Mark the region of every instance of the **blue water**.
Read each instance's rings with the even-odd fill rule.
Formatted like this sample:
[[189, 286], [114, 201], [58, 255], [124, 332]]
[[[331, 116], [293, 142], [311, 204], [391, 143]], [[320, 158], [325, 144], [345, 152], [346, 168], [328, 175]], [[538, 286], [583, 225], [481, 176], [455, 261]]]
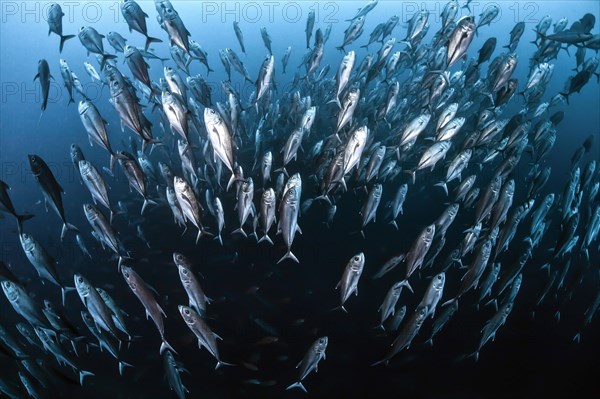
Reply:
[[[583, 329], [583, 315], [599, 291], [597, 240], [592, 246], [589, 271], [571, 300], [551, 295], [539, 308], [534, 305], [545, 283], [545, 272], [539, 270], [558, 234], [559, 220], [554, 220], [542, 244], [527, 265], [522, 287], [510, 317], [493, 341], [485, 345], [478, 362], [461, 358], [476, 349], [484, 323], [494, 314], [491, 306], [479, 312], [466, 301], [430, 347], [424, 344], [432, 324], [429, 319], [409, 350], [402, 351], [387, 367], [369, 367], [385, 355], [393, 339], [372, 329], [379, 321], [378, 308], [393, 278], [373, 283], [369, 278], [388, 257], [407, 250], [418, 233], [444, 210], [446, 199], [425, 175], [417, 175], [417, 186], [411, 186], [398, 233], [382, 217], [366, 229], [366, 240], [357, 235], [362, 198], [348, 193], [340, 200], [333, 229], [326, 229], [322, 223], [325, 212], [322, 208], [299, 219], [304, 235], [297, 235], [293, 248], [301, 263], [275, 264], [286, 248], [277, 236], [274, 249], [229, 233], [239, 226], [231, 197], [227, 202], [223, 248], [209, 238], [194, 246], [195, 232], [191, 225], [183, 238], [166, 206], [153, 207], [142, 217], [138, 217], [141, 203], [117, 165], [114, 179], [107, 177], [112, 203], [128, 201], [130, 221], [120, 216], [114, 224], [121, 240], [136, 256], [135, 268], [161, 295], [157, 298], [167, 313], [166, 334], [190, 374], [181, 374], [190, 397], [302, 397], [301, 391], [284, 391], [297, 377], [296, 365], [317, 336], [329, 335], [327, 357], [304, 382], [311, 397], [363, 397], [367, 395], [420, 398], [560, 397], [586, 391], [600, 392], [595, 371], [598, 367], [600, 323], [597, 317]], [[59, 55], [59, 37], [49, 34], [45, 18], [48, 2], [0, 2], [0, 178], [11, 186], [10, 196], [18, 211], [37, 215], [24, 226], [57, 260], [61, 279], [71, 285], [73, 273], [81, 273], [98, 286], [105, 288], [129, 315], [130, 328], [142, 338], [122, 353], [123, 359], [135, 367], [118, 376], [116, 360], [92, 347], [87, 354], [81, 346], [79, 364], [97, 374], [83, 384], [47, 391], [48, 397], [175, 397], [164, 380], [159, 337], [152, 322], [145, 320], [142, 306], [128, 288], [110, 256], [93, 239], [81, 205], [91, 199], [70, 161], [69, 144], [79, 143], [87, 159], [99, 168], [108, 165], [108, 154], [96, 145], [90, 147], [75, 104], [67, 105], [69, 97], [60, 75], [59, 58], [65, 59], [106, 121], [114, 149], [128, 149], [132, 131], [121, 131], [119, 117], [109, 102], [109, 88], [91, 82], [82, 63], [87, 60], [99, 70], [99, 65], [76, 38], [69, 40]], [[271, 35], [279, 97], [291, 91], [294, 72], [306, 73], [301, 63], [306, 51], [305, 25], [309, 9], [316, 10], [315, 30], [333, 26], [320, 67], [330, 64], [329, 78], [333, 78], [344, 54], [334, 48], [341, 45], [348, 21], [365, 2], [207, 2], [172, 1], [193, 39], [202, 44], [214, 73], [207, 76], [205, 66], [194, 60], [190, 66], [191, 75], [200, 74], [213, 87], [213, 104], [227, 100], [219, 82], [227, 77], [217, 52], [227, 46], [237, 52], [254, 80], [266, 53], [259, 31], [265, 26]], [[597, 136], [591, 151], [579, 162], [582, 167], [593, 159], [600, 163], [600, 87], [594, 75], [579, 93], [572, 93], [567, 104], [555, 105], [545, 117], [560, 109], [566, 114], [557, 128], [557, 143], [541, 164], [553, 167], [551, 177], [541, 194], [562, 193], [571, 171], [571, 156], [589, 135]], [[564, 16], [570, 24], [589, 12], [597, 16], [593, 34], [599, 33], [600, 6], [597, 1], [549, 2], [497, 2], [502, 11], [490, 26], [481, 27], [467, 54], [473, 58], [486, 39], [493, 35], [499, 40], [492, 59], [503, 51], [514, 23], [525, 20], [526, 28], [516, 51], [519, 61], [514, 75], [522, 88], [529, 74], [529, 59], [535, 50], [533, 29], [542, 17], [549, 14], [555, 22]], [[239, 365], [214, 371], [215, 362], [205, 349], [199, 350], [176, 308], [187, 301], [171, 259], [173, 250], [186, 254], [206, 278], [200, 284], [216, 302], [210, 309], [209, 325], [224, 339], [218, 342], [223, 359]], [[356, 50], [356, 69], [368, 51], [360, 46], [367, 43], [372, 28], [396, 14], [401, 21], [392, 34], [397, 40], [393, 51], [402, 49], [408, 21], [420, 7], [430, 10], [430, 30], [421, 43], [429, 43], [442, 22], [438, 16], [445, 3], [381, 1], [367, 17], [362, 36], [346, 48]], [[63, 3], [63, 34], [76, 34], [81, 26], [92, 26], [102, 34], [115, 30], [139, 48], [145, 43], [142, 34], [129, 31], [116, 2]], [[38, 154], [46, 160], [65, 192], [63, 198], [68, 221], [79, 227], [95, 259], [83, 257], [72, 235], [60, 243], [60, 221], [53, 211], [45, 212], [42, 194], [29, 169], [27, 154]], [[46, 297], [59, 305], [60, 293], [56, 287], [42, 283], [22, 252], [13, 218], [5, 213], [0, 223], [1, 257], [26, 284], [26, 288], [39, 303]], [[328, 311], [339, 304], [339, 292], [334, 289], [350, 256], [365, 251], [367, 261], [357, 297], [349, 299], [349, 315]], [[575, 67], [574, 46], [551, 61], [555, 71], [541, 101], [547, 101], [561, 90]], [[148, 35], [164, 40], [149, 47], [158, 55], [170, 59], [167, 33], [159, 27], [153, 1], [138, 1], [148, 16]], [[47, 109], [40, 118], [41, 89], [33, 80], [40, 58], [48, 60], [53, 78]], [[88, 333], [79, 316], [83, 306], [75, 294], [69, 297], [64, 311], [83, 333]], [[0, 323], [5, 326], [22, 321], [0, 294]], [[246, 105], [254, 88], [232, 69], [232, 82]], [[256, 317], [272, 326], [280, 340], [274, 345], [253, 345], [268, 333], [255, 322]], [[428, 284], [424, 273], [414, 295], [403, 294], [401, 301], [412, 311]], [[1, 358], [2, 378], [17, 382], [15, 362]], [[518, 188], [530, 169], [529, 156], [525, 153], [515, 173]], [[463, 273], [455, 270], [447, 283], [443, 301], [451, 298]], [[235, 19], [241, 24], [247, 55], [243, 55], [231, 26]], [[523, 99], [516, 95], [503, 113], [508, 118], [523, 107]], [[162, 78], [163, 63], [149, 59], [151, 80]], [[144, 112], [154, 124], [154, 135], [160, 138], [159, 115], [148, 106]], [[453, 225], [448, 240], [460, 241], [468, 223]], [[152, 248], [148, 249], [135, 235], [136, 223], [141, 223]], [[288, 45], [293, 48], [285, 76], [282, 72], [281, 59]], [[491, 2], [472, 2], [475, 19]], [[53, 358], [34, 348], [33, 353], [59, 369]], [[131, 76], [120, 52], [117, 66], [126, 76]], [[578, 252], [573, 259], [573, 269], [587, 262]], [[272, 386], [256, 386], [247, 380], [275, 381]], [[242, 366], [242, 361], [258, 365], [258, 372]], [[255, 296], [246, 292], [253, 286], [261, 287]], [[104, 51], [115, 53], [105, 38]], [[587, 50], [586, 59], [598, 55], [597, 51]], [[488, 62], [482, 66], [481, 77], [486, 77]], [[156, 167], [161, 155], [150, 155]], [[380, 45], [374, 44], [368, 48], [373, 55]], [[67, 367], [60, 368], [66, 375], [75, 376]], [[572, 339], [580, 331], [581, 343]], [[176, 68], [171, 59], [163, 65]], [[461, 9], [456, 19], [469, 11]], [[560, 309], [560, 322], [554, 315]]]

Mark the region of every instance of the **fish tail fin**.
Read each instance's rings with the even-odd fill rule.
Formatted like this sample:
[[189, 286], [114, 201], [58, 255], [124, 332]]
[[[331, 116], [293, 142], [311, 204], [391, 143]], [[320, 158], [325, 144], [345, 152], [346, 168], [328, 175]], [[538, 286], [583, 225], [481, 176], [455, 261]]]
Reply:
[[119, 273], [121, 271], [121, 267], [124, 261], [129, 260], [133, 259], [132, 258], [127, 256], [123, 256], [119, 255], [118, 260], [118, 269]]
[[117, 57], [118, 56], [106, 53], [104, 54], [102, 54], [101, 64], [100, 66], [101, 70], [104, 70], [104, 67], [106, 63], [106, 60], [111, 59], [116, 59]]
[[219, 369], [222, 366], [235, 366], [235, 364], [224, 362], [220, 360], [216, 363], [215, 370]]
[[146, 38], [145, 46], [145, 50], [147, 51], [150, 44], [153, 43], [158, 43], [163, 41], [160, 39], [148, 36]]
[[163, 339], [160, 347], [159, 352], [161, 354], [166, 350], [168, 349], [169, 350], [176, 354], [178, 354], [165, 339]]
[[389, 359], [385, 358], [387, 359], [383, 359], [372, 364], [371, 363], [371, 367], [373, 367], [381, 364], [385, 364], [387, 367], [389, 364]]
[[467, 358], [469, 357], [473, 357], [475, 358], [475, 362], [477, 362], [479, 358], [479, 350], [476, 351], [468, 355]]
[[75, 291], [75, 287], [68, 287], [65, 286], [61, 287], [61, 296], [63, 308], [65, 306], [66, 294], [70, 292]]
[[569, 94], [564, 92], [560, 92], [559, 94], [564, 97], [564, 98], [568, 105], [570, 104], [569, 101]]
[[388, 223], [394, 226], [396, 230], [398, 230], [398, 226], [395, 220], [393, 220], [390, 222]]
[[79, 373], [79, 377], [80, 385], [83, 385], [83, 380], [87, 377], [91, 376], [95, 376], [95, 374], [89, 371], [84, 370], [80, 370]]
[[302, 390], [306, 393], [308, 392], [302, 383], [303, 382], [298, 381], [290, 385], [285, 389], [288, 390], [295, 388], [298, 388]]
[[431, 345], [429, 346], [433, 346], [433, 340], [434, 339], [430, 338], [426, 341], [425, 342], [425, 343]]
[[232, 235], [236, 233], [240, 233], [241, 234], [245, 237], [247, 238], [247, 235], [241, 226], [240, 228], [239, 228], [235, 230], [231, 233]]
[[448, 190], [446, 182], [442, 182], [444, 181], [434, 184], [434, 186], [438, 186], [443, 188], [447, 196], [448, 194]]
[[156, 205], [157, 205], [157, 203], [151, 199], [145, 198], [143, 204], [140, 215], [141, 214], [143, 214], [146, 208], [149, 204]]
[[271, 245], [275, 245], [274, 244], [270, 237], [266, 234], [260, 239], [259, 239], [258, 243], [265, 241], [270, 243]]
[[277, 263], [278, 264], [284, 260], [289, 258], [290, 259], [294, 260], [297, 263], [299, 263], [299, 261], [295, 255], [290, 251], [292, 250], [288, 250], [286, 253]]
[[117, 158], [114, 153], [111, 152], [110, 154], [109, 167], [112, 173], [114, 166], [114, 164]]
[[442, 306], [452, 305], [450, 304], [456, 303], [457, 308], [458, 306], [458, 298], [456, 297], [445, 302], [440, 306], [444, 307]]
[[63, 240], [65, 236], [67, 231], [70, 230], [75, 232], [79, 232], [78, 228], [75, 226], [69, 223], [65, 222], [63, 225], [61, 232], [61, 241]]
[[342, 107], [341, 102], [340, 102], [338, 97], [336, 96], [335, 98], [327, 102], [326, 104], [335, 103], [338, 107], [340, 110]]
[[123, 371], [125, 367], [129, 367], [133, 368], [134, 366], [130, 364], [123, 361], [119, 361], [118, 365], [119, 369], [119, 373], [122, 377], [123, 375]]
[[401, 285], [404, 286], [412, 292], [410, 293], [414, 293], [414, 291], [410, 284], [409, 283], [407, 279], [403, 280], [402, 279]]
[[63, 49], [64, 44], [66, 41], [75, 37], [75, 35], [62, 35], [64, 36], [60, 36], [60, 40], [59, 51], [61, 54]]
[[18, 225], [18, 229], [20, 233], [22, 230], [23, 223], [27, 220], [28, 220], [34, 217], [36, 215], [30, 214], [24, 214], [18, 215], [18, 214], [14, 217], [16, 217]]
[[282, 172], [286, 177], [289, 177], [289, 175], [285, 167], [285, 166], [282, 167], [277, 169], [272, 172], [274, 173], [278, 173]]
[[349, 314], [349, 313], [346, 308], [342, 305], [335, 307], [329, 310], [332, 311], [341, 310], [347, 314]]
[[68, 106], [69, 105], [73, 103], [75, 103], [75, 101], [74, 100], [71, 96], [68, 102]]
[[416, 173], [416, 169], [414, 169], [410, 170], [404, 171], [404, 173], [411, 175], [412, 179], [412, 183], [415, 184]]

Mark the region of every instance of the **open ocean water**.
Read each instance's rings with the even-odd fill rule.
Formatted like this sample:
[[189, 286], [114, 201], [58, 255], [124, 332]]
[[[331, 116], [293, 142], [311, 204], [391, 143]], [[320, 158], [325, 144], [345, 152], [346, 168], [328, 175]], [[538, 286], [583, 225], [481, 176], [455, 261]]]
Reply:
[[[0, 397], [81, 398], [177, 398], [163, 358], [169, 354], [179, 363], [169, 374], [178, 376], [188, 398], [392, 397], [397, 398], [543, 398], [598, 397], [600, 273], [599, 265], [600, 177], [599, 1], [569, 1], [464, 2], [360, 1], [286, 2], [136, 1], [147, 16], [122, 13], [133, 1], [61, 2], [63, 35], [73, 35], [59, 52], [60, 36], [49, 32], [49, 16], [56, 6], [51, 1], [0, 1], [0, 174], [3, 184], [0, 227], [3, 293], [0, 297]], [[114, 218], [102, 203], [95, 204], [118, 242], [115, 255], [107, 237], [95, 237], [83, 207], [94, 202], [70, 154], [75, 143], [105, 182]], [[201, 338], [217, 336], [218, 356], [198, 346], [198, 338], [185, 322], [178, 306], [190, 304], [172, 253], [183, 253], [210, 303], [196, 320]], [[59, 286], [36, 272], [54, 268], [59, 284], [71, 288], [80, 274], [94, 287], [104, 289], [122, 311], [132, 341], [112, 321], [116, 315], [103, 304], [68, 289], [63, 305]], [[200, 208], [196, 219], [177, 224], [165, 193], [174, 176], [165, 179], [159, 163], [184, 179]], [[161, 336], [117, 266], [118, 256], [140, 276], [146, 294], [164, 310], [164, 338], [176, 353], [161, 348]], [[40, 156], [61, 188], [65, 219], [74, 226], [61, 238], [62, 218], [44, 198], [39, 178], [31, 171], [30, 154]], [[118, 159], [110, 171], [109, 152], [89, 138], [78, 108], [86, 97], [105, 121], [108, 140]], [[395, 306], [396, 313], [405, 305], [406, 316], [395, 332], [378, 310], [392, 284], [406, 280], [414, 292], [404, 287]], [[275, 190], [275, 221], [267, 233], [274, 245], [258, 240], [264, 236], [262, 201], [267, 188]], [[440, 141], [441, 118], [453, 102], [464, 125], [452, 136]], [[145, 20], [151, 41], [140, 68], [150, 78], [145, 86], [131, 67], [147, 40], [130, 25]], [[77, 36], [91, 27], [102, 36], [103, 53], [113, 55], [102, 63]], [[445, 180], [452, 161], [468, 149], [470, 156], [460, 177], [447, 182], [449, 194], [435, 184]], [[125, 159], [133, 163], [149, 203], [141, 214], [143, 198], [124, 174]], [[427, 225], [439, 229], [451, 203], [459, 204], [442, 237], [422, 238]], [[82, 320], [82, 310], [92, 314], [97, 334], [115, 347], [118, 360], [104, 349]], [[480, 194], [469, 203], [456, 199], [456, 188], [470, 176], [477, 176], [468, 196]], [[465, 237], [475, 232], [476, 243], [461, 262], [446, 262], [452, 251], [465, 249]], [[26, 236], [37, 241], [36, 254], [49, 254], [33, 266], [21, 243]], [[135, 54], [128, 57], [108, 42], [109, 32], [120, 33]], [[507, 236], [519, 207], [530, 204], [504, 251], [497, 243]], [[481, 285], [497, 263], [501, 271], [489, 294], [480, 301]], [[430, 344], [426, 342], [454, 299], [461, 303]], [[387, 260], [403, 253], [406, 259], [380, 278], [373, 278]], [[219, 235], [214, 200], [219, 197], [224, 213], [222, 244], [212, 236]], [[394, 200], [403, 183], [408, 187], [402, 211], [393, 217]], [[414, 139], [400, 145], [418, 116], [426, 120]], [[489, 38], [497, 39], [489, 56], [476, 66], [482, 48]], [[283, 186], [296, 172], [303, 183], [290, 195]], [[36, 215], [18, 226], [11, 212], [5, 192], [18, 214]], [[72, 88], [73, 105], [64, 78], [78, 77], [82, 91]], [[357, 274], [343, 272], [361, 252], [364, 257]], [[151, 123], [152, 140], [139, 126], [140, 111]], [[270, 179], [264, 182], [263, 156], [271, 151]], [[52, 78], [33, 80], [46, 59]], [[379, 23], [388, 34], [365, 47]], [[311, 352], [318, 337], [328, 337], [325, 352]], [[525, 30], [511, 47], [511, 31], [520, 21]], [[466, 43], [464, 56], [449, 62], [452, 50]], [[442, 285], [432, 297], [429, 287], [443, 272]], [[371, 164], [380, 146], [386, 153], [377, 168]], [[348, 106], [347, 96], [358, 89], [357, 107]], [[89, 62], [102, 81], [90, 77], [83, 62]], [[220, 115], [221, 124], [210, 124], [209, 109]], [[392, 346], [411, 334], [415, 336], [395, 352]], [[172, 57], [176, 52], [189, 61], [181, 68]], [[340, 290], [351, 292], [341, 311]], [[305, 377], [296, 366], [305, 358], [308, 362]], [[200, 62], [197, 45], [206, 53], [208, 66]], [[466, 288], [465, 281], [478, 272], [479, 280]], [[547, 212], [540, 210], [551, 193], [553, 200]], [[47, 105], [42, 113], [44, 84], [48, 87]], [[504, 209], [505, 215], [493, 230], [492, 222]], [[78, 384], [81, 369], [93, 373]], [[188, 79], [205, 81], [204, 92]], [[196, 244], [197, 222], [205, 232]], [[482, 333], [496, 333], [481, 346]], [[419, 311], [429, 316], [416, 327]], [[235, 35], [234, 22], [238, 23], [243, 42]], [[289, 385], [301, 381], [307, 393]], [[289, 249], [298, 260], [282, 259]], [[191, 169], [182, 165], [181, 154], [191, 162]], [[119, 360], [130, 364], [119, 375]], [[217, 358], [229, 364], [215, 370]], [[60, 313], [58, 328], [49, 320]], [[57, 361], [57, 351], [72, 364]], [[337, 129], [345, 112], [349, 122]], [[174, 206], [186, 207], [180, 195]], [[286, 68], [281, 62], [290, 47]], [[77, 242], [84, 241], [89, 257]], [[246, 218], [240, 233], [240, 214]], [[394, 84], [399, 92], [390, 100]]]

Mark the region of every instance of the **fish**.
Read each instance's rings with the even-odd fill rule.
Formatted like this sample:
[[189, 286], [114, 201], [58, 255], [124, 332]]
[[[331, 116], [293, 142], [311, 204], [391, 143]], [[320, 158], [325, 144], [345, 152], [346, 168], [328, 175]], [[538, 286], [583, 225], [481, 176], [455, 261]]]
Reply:
[[39, 80], [42, 92], [42, 103], [41, 108], [42, 112], [40, 116], [40, 120], [47, 106], [50, 87], [50, 79], [53, 78], [50, 72], [48, 62], [44, 59], [40, 59], [38, 63], [38, 72], [35, 76], [33, 80]]
[[445, 272], [441, 272], [433, 277], [421, 301], [417, 306], [417, 309], [422, 308], [427, 309], [427, 313], [425, 317], [429, 317], [433, 318], [435, 314], [436, 307], [442, 297], [445, 284]]
[[347, 313], [347, 311], [344, 306], [345, 303], [352, 294], [358, 295], [358, 283], [364, 267], [365, 259], [364, 253], [360, 252], [352, 257], [347, 264], [341, 279], [336, 288], [340, 288], [341, 302], [340, 309]]
[[312, 8], [309, 12], [307, 19], [305, 31], [306, 35], [306, 48], [310, 48], [310, 40], [314, 26], [315, 22], [315, 10]]
[[355, 61], [355, 52], [350, 50], [343, 58], [338, 69], [336, 76], [336, 93], [335, 97], [332, 101], [336, 103], [340, 109], [342, 105], [339, 100], [339, 97], [347, 85], [349, 81]]
[[409, 287], [406, 281], [398, 281], [391, 286], [386, 295], [383, 302], [378, 310], [381, 314], [380, 323], [376, 328], [381, 328], [385, 330], [383, 325], [386, 320], [391, 316], [395, 316], [396, 312], [395, 308], [398, 300], [404, 287]]
[[23, 223], [28, 220], [36, 216], [28, 213], [18, 214], [13, 204], [8, 192], [12, 188], [5, 182], [0, 179], [0, 210], [7, 212], [14, 216], [17, 222], [19, 233], [23, 230]]
[[90, 26], [82, 27], [81, 28], [78, 34], [81, 44], [85, 47], [89, 54], [90, 53], [98, 54], [101, 58], [100, 65], [100, 69], [103, 70], [107, 61], [112, 60], [117, 58], [116, 56], [111, 54], [105, 53], [102, 40], [106, 37], [100, 34], [96, 29]]
[[326, 358], [326, 351], [328, 343], [328, 336], [323, 336], [316, 339], [310, 347], [303, 358], [296, 367], [300, 369], [299, 375], [296, 382], [288, 386], [285, 390], [289, 390], [297, 387], [307, 393], [307, 391], [302, 382], [312, 371], [318, 372], [318, 365], [321, 360]]
[[244, 43], [243, 33], [242, 32], [238, 21], [233, 21], [233, 25], [234, 31], [241, 48], [242, 52], [242, 53], [246, 54]]
[[113, 47], [116, 52], [120, 52], [124, 53], [125, 46], [127, 45], [127, 39], [123, 38], [118, 32], [110, 31], [107, 34], [107, 40], [112, 47]]
[[50, 329], [51, 327], [47, 319], [43, 313], [40, 305], [36, 302], [31, 297], [19, 283], [14, 282], [7, 280], [2, 280], [0, 284], [5, 295], [13, 309], [26, 320], [33, 327], [39, 326]]
[[204, 321], [192, 308], [180, 304], [178, 307], [180, 314], [188, 327], [198, 339], [199, 348], [205, 347], [209, 352], [217, 361], [215, 368], [215, 370], [223, 366], [233, 366], [233, 364], [222, 361], [219, 354], [217, 343], [217, 339], [222, 340], [222, 338], [212, 331], [208, 325]]
[[206, 296], [195, 276], [192, 269], [192, 264], [185, 256], [180, 253], [175, 252], [173, 255], [173, 260], [179, 271], [179, 277], [189, 299], [189, 307], [195, 310], [198, 314], [203, 315], [206, 313], [206, 305], [210, 303], [211, 299]]
[[78, 110], [82, 123], [88, 134], [90, 143], [94, 142], [106, 150], [107, 150], [110, 155], [109, 168], [110, 166], [111, 171], [117, 158], [117, 156], [111, 146], [106, 128], [107, 121], [103, 119], [95, 105], [88, 99], [80, 101], [78, 105]]
[[190, 51], [190, 43], [189, 38], [191, 35], [185, 26], [178, 12], [169, 4], [169, 6], [160, 5], [163, 11], [159, 12], [160, 16], [159, 22], [162, 28], [168, 33], [171, 45], [176, 45], [188, 54]]
[[61, 282], [56, 269], [56, 265], [57, 263], [41, 244], [30, 235], [22, 232], [19, 237], [20, 239], [21, 245], [29, 262], [34, 266], [40, 278], [42, 278], [60, 287], [62, 295], [62, 301], [64, 305], [67, 292], [74, 290], [74, 287], [67, 287]]
[[162, 341], [159, 352], [162, 354], [167, 349], [176, 353], [175, 351], [167, 341], [164, 336], [164, 326], [163, 317], [167, 317], [159, 304], [154, 298], [148, 286], [136, 272], [130, 267], [122, 264], [121, 272], [126, 282], [131, 290], [145, 308], [146, 318], [151, 317], [160, 335]]
[[359, 37], [360, 37], [363, 31], [363, 27], [365, 22], [365, 16], [359, 16], [351, 21], [350, 25], [345, 31], [343, 42], [340, 46], [336, 47], [339, 50], [345, 52], [345, 46], [349, 45]]
[[494, 339], [497, 332], [500, 327], [505, 324], [506, 320], [513, 308], [513, 302], [506, 302], [498, 311], [486, 324], [482, 330], [482, 336], [478, 347], [476, 351], [472, 354], [475, 358], [475, 360], [479, 360], [479, 354], [482, 348], [490, 339]]
[[78, 232], [79, 230], [73, 225], [66, 221], [62, 198], [64, 191], [57, 181], [52, 172], [44, 160], [40, 156], [33, 154], [29, 154], [28, 157], [31, 170], [42, 191], [46, 205], [50, 204], [55, 211], [60, 217], [63, 224], [61, 232], [61, 242], [64, 238], [67, 231], [71, 231]]
[[424, 258], [430, 247], [435, 233], [435, 223], [425, 227], [415, 241], [406, 255], [403, 260], [406, 264], [406, 280], [422, 265]]
[[88, 329], [94, 336], [98, 341], [101, 347], [106, 349], [118, 362], [119, 373], [122, 377], [125, 366], [126, 367], [133, 367], [132, 365], [121, 360], [119, 355], [119, 351], [114, 341], [113, 341], [107, 336], [103, 335], [101, 331], [97, 328], [94, 320], [91, 316], [87, 311], [81, 311], [81, 316], [84, 323]]
[[448, 41], [446, 61], [448, 68], [452, 67], [458, 60], [465, 56], [468, 48], [472, 41], [477, 30], [473, 16], [465, 16], [458, 20], [454, 29]]
[[111, 223], [115, 214], [108, 195], [108, 188], [99, 171], [89, 162], [85, 160], [81, 160], [79, 163], [79, 168], [82, 179], [90, 192], [95, 203], [99, 202], [110, 211], [110, 219]]
[[169, 384], [170, 389], [175, 392], [179, 399], [185, 399], [185, 394], [189, 392], [186, 387], [182, 383], [180, 375], [182, 371], [186, 371], [183, 367], [182, 363], [175, 360], [173, 353], [169, 350], [165, 350], [162, 355], [165, 372], [166, 377]]
[[290, 46], [288, 46], [282, 58], [282, 73], [284, 74], [286, 73], [286, 69], [291, 55], [292, 47]]
[[264, 233], [263, 237], [259, 239], [259, 243], [263, 241], [269, 242], [272, 245], [274, 245], [271, 239], [268, 234], [271, 227], [276, 220], [276, 197], [273, 188], [269, 188], [262, 192], [261, 201], [259, 215], [259, 220], [262, 227]]
[[192, 222], [198, 229], [198, 234], [196, 238], [196, 244], [202, 235], [208, 234], [201, 222], [200, 205], [194, 192], [188, 183], [182, 178], [175, 175], [173, 185], [176, 196], [176, 199], [184, 219]]
[[134, 0], [124, 0], [120, 5], [121, 13], [128, 25], [130, 33], [133, 29], [146, 37], [144, 49], [147, 50], [151, 43], [159, 43], [163, 40], [149, 36], [147, 30], [146, 19], [148, 16]]
[[40, 326], [35, 326], [35, 332], [42, 342], [46, 351], [52, 353], [59, 362], [68, 365], [79, 374], [79, 381], [81, 386], [85, 378], [90, 376], [94, 376], [94, 373], [81, 369], [74, 361], [68, 353], [64, 351], [57, 341], [52, 337], [48, 330]]
[[82, 302], [87, 309], [89, 313], [93, 318], [97, 327], [102, 330], [110, 333], [113, 337], [118, 339], [118, 335], [117, 328], [110, 309], [106, 304], [98, 292], [85, 277], [77, 273], [73, 276], [75, 287]]
[[301, 232], [297, 222], [299, 211], [301, 192], [301, 186], [292, 186], [284, 192], [280, 208], [278, 229], [278, 233], [281, 233], [287, 248], [287, 253], [276, 263], [279, 263], [286, 259], [291, 259], [297, 263], [299, 263], [298, 259], [291, 251], [291, 246], [294, 240], [296, 232]]
[[230, 171], [233, 175], [234, 160], [233, 155], [233, 146], [230, 132], [221, 115], [213, 108], [207, 107], [204, 111], [204, 123], [213, 149], [214, 161], [218, 158]]
[[135, 190], [143, 197], [144, 201], [140, 213], [142, 215], [149, 204], [156, 205], [158, 204], [156, 202], [148, 197], [146, 182], [144, 173], [135, 157], [129, 153], [122, 151], [118, 151], [118, 160], [131, 188]]
[[393, 347], [383, 359], [372, 364], [372, 366], [383, 364], [388, 365], [390, 360], [402, 350], [409, 347], [415, 337], [419, 332], [428, 314], [428, 310], [426, 306], [417, 308], [391, 345]]
[[63, 35], [62, 18], [65, 14], [62, 10], [60, 5], [56, 3], [51, 3], [48, 8], [47, 20], [49, 28], [48, 35], [50, 35], [50, 33], [54, 33], [60, 37], [59, 52], [62, 53], [63, 48], [66, 41], [70, 39], [75, 37], [75, 35]]
[[265, 46], [269, 52], [269, 55], [273, 56], [271, 45], [272, 47], [272, 42], [267, 30], [266, 27], [261, 27], [260, 30], [262, 39]]
[[84, 66], [86, 70], [86, 71], [92, 80], [93, 81], [103, 82], [100, 76], [93, 66], [93, 65], [88, 62], [84, 62]]

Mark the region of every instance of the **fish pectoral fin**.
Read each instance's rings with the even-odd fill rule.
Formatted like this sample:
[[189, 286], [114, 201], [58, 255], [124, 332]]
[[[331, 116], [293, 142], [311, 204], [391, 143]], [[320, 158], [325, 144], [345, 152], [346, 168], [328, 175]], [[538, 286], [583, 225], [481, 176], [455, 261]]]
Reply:
[[149, 316], [150, 318], [151, 316], [147, 309], [145, 311], [146, 318], [148, 321]]
[[218, 333], [213, 332], [213, 334], [216, 339], [222, 340], [224, 339], [217, 334]]

